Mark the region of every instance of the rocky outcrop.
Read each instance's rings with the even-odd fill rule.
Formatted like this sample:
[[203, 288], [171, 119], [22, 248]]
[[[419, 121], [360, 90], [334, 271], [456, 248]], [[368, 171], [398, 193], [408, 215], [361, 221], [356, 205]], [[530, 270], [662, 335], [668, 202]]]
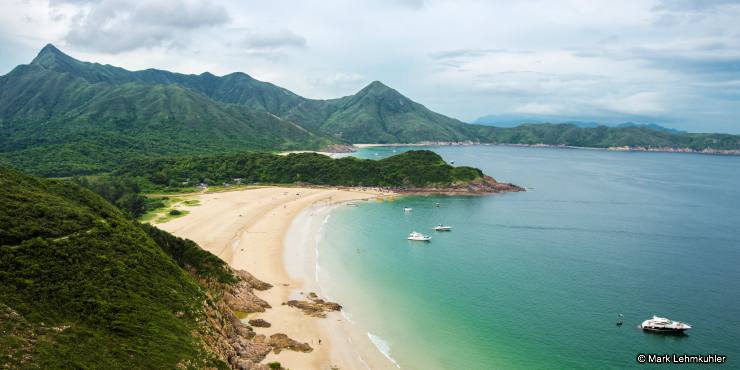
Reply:
[[252, 288], [257, 290], [262, 291], [272, 288], [271, 284], [261, 281], [257, 279], [247, 271], [239, 270], [234, 270], [235, 275], [237, 275], [240, 279], [248, 284]]
[[325, 318], [327, 312], [336, 311], [340, 311], [343, 307], [337, 303], [326, 301], [319, 298], [315, 293], [311, 292], [308, 296], [308, 300], [290, 300], [286, 303], [288, 306], [297, 308], [303, 311], [307, 315], [321, 318]]
[[284, 350], [290, 350], [299, 352], [303, 352], [307, 353], [312, 351], [314, 349], [307, 343], [301, 343], [288, 337], [286, 334], [278, 333], [276, 334], [272, 334], [266, 341], [272, 348], [273, 352], [277, 354]]
[[249, 325], [253, 326], [254, 327], [261, 327], [266, 328], [271, 327], [271, 324], [268, 322], [262, 319], [253, 319], [248, 321]]
[[[272, 351], [278, 353], [284, 350], [290, 350], [304, 352], [309, 352], [313, 349], [306, 343], [301, 343], [290, 338], [284, 334], [273, 334], [268, 338], [264, 335], [257, 335], [250, 325], [245, 325], [235, 312], [264, 312], [270, 305], [255, 295], [253, 290], [266, 290], [273, 286], [255, 278], [247, 272], [234, 270], [233, 272], [239, 279], [238, 283], [230, 284], [219, 283], [212, 280], [199, 280], [202, 286], [206, 287], [206, 299], [203, 308], [205, 318], [201, 323], [201, 329], [198, 335], [203, 341], [207, 350], [229, 364], [232, 369], [247, 370], [268, 370], [269, 366], [259, 363]], [[262, 327], [270, 327], [269, 323], [260, 319], [250, 320], [250, 324]]]
[[402, 193], [424, 195], [480, 195], [496, 193], [527, 191], [524, 188], [510, 183], [505, 183], [497, 182], [492, 176], [484, 176], [473, 181], [451, 184], [446, 186], [434, 187], [394, 189], [392, 190]]

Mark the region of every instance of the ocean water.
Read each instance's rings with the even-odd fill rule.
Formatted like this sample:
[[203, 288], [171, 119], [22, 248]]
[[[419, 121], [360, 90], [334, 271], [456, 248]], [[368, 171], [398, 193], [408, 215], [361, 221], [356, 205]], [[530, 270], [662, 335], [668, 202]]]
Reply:
[[[362, 202], [356, 207], [343, 206], [332, 212], [319, 243], [321, 272], [319, 278], [324, 293], [343, 304], [351, 320], [370, 334], [373, 341], [404, 369], [552, 369], [705, 368], [719, 365], [640, 365], [635, 360], [639, 353], [698, 354], [714, 353], [729, 356], [724, 368], [740, 368], [740, 157], [661, 153], [629, 153], [588, 150], [491, 146], [430, 148], [449, 161], [478, 167], [499, 180], [527, 187], [529, 192], [477, 197], [405, 197], [383, 202]], [[686, 336], [659, 335], [641, 332], [636, 325], [655, 314], [693, 324]], [[369, 148], [354, 155], [379, 159], [409, 148]], [[434, 236], [431, 243], [408, 242], [405, 236], [414, 229]], [[436, 233], [430, 228], [439, 223], [453, 225], [452, 233]], [[624, 314], [624, 326], [614, 325], [618, 314]], [[414, 207], [410, 215], [403, 212], [405, 206]]]

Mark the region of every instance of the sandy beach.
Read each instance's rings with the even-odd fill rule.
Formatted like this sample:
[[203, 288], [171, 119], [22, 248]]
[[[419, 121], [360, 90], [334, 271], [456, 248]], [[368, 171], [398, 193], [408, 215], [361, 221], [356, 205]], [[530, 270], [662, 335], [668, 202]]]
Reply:
[[203, 248], [222, 258], [234, 268], [248, 271], [258, 278], [273, 285], [272, 289], [257, 293], [273, 307], [262, 313], [249, 314], [248, 319], [262, 318], [273, 325], [269, 328], [254, 328], [260, 334], [284, 333], [296, 340], [309, 343], [314, 349], [310, 354], [288, 351], [268, 355], [264, 362], [278, 361], [288, 369], [391, 369], [396, 368], [372, 343], [365, 333], [354, 327], [338, 312], [331, 313], [325, 318], [309, 317], [299, 310], [282, 304], [290, 299], [304, 299], [309, 292], [321, 293], [315, 273], [316, 241], [321, 225], [332, 208], [346, 202], [370, 200], [391, 194], [378, 191], [283, 187], [263, 187], [252, 189], [193, 195], [186, 197], [200, 200], [200, 206], [188, 207], [189, 215], [156, 225], [176, 235], [194, 240]]

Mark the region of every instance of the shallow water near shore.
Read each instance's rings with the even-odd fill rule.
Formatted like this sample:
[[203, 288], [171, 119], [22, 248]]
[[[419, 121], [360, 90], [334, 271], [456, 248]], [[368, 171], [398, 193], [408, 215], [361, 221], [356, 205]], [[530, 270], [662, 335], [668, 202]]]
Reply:
[[[740, 168], [740, 158], [672, 153], [630, 153], [584, 150], [490, 146], [431, 148], [450, 162], [478, 167], [499, 180], [527, 187], [529, 192], [479, 197], [405, 197], [383, 202], [358, 202], [358, 207], [338, 206], [325, 225], [319, 245], [320, 283], [324, 293], [343, 304], [350, 319], [383, 343], [389, 355], [404, 369], [522, 369], [667, 367], [671, 365], [638, 365], [635, 359], [639, 353], [720, 354], [729, 357], [724, 367], [735, 368], [740, 361]], [[636, 325], [655, 314], [687, 322], [695, 327], [685, 336], [670, 336], [642, 333]], [[353, 155], [379, 159], [410, 148], [367, 148]], [[408, 242], [405, 237], [414, 230], [434, 236], [431, 243]], [[436, 233], [430, 228], [439, 223], [453, 225], [452, 233]], [[624, 326], [614, 324], [619, 313], [624, 314]], [[672, 365], [680, 368], [704, 368], [708, 365]], [[414, 208], [410, 215], [403, 212], [404, 206]]]

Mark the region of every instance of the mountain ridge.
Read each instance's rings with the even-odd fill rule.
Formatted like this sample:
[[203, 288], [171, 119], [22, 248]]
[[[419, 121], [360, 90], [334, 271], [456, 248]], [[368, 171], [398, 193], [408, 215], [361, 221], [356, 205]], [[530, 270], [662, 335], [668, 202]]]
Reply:
[[208, 72], [188, 75], [155, 69], [132, 71], [109, 65], [79, 61], [48, 43], [29, 64], [20, 65], [0, 78], [0, 160], [34, 174], [46, 176], [69, 176], [109, 172], [128, 157], [168, 156], [230, 153], [249, 151], [316, 150], [333, 144], [368, 143], [469, 142], [611, 147], [616, 146], [632, 146], [735, 150], [740, 148], [740, 141], [733, 136], [661, 132], [648, 127], [594, 128], [575, 128], [571, 125], [522, 126], [510, 129], [465, 123], [432, 111], [379, 81], [373, 81], [354, 94], [328, 100], [308, 99], [276, 85], [255, 79], [245, 73], [235, 72], [220, 77]]

